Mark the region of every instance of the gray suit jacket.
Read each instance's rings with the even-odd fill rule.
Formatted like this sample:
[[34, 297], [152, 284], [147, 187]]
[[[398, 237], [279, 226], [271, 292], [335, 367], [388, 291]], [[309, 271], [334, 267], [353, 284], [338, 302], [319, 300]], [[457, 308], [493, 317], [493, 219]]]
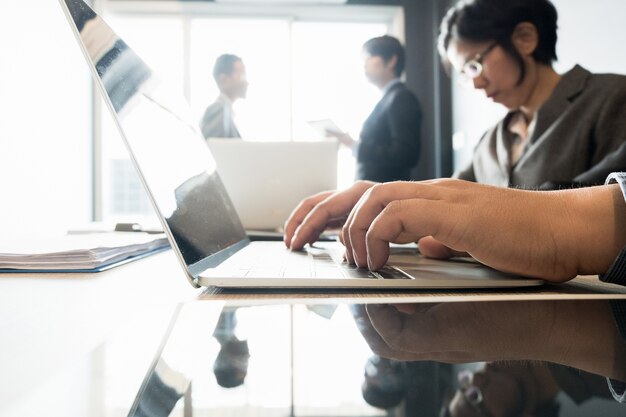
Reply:
[[200, 128], [203, 135], [206, 139], [211, 138], [241, 138], [240, 134], [233, 120], [233, 114], [232, 105], [226, 97], [220, 95], [217, 100], [206, 109], [200, 124]]
[[504, 187], [535, 188], [548, 189], [601, 184], [611, 172], [626, 171], [626, 76], [611, 74], [592, 74], [578, 65], [563, 76], [550, 98], [538, 111], [535, 128], [518, 163], [510, 167], [510, 146], [512, 135], [507, 128], [511, 112], [493, 128], [486, 132], [474, 150], [473, 159], [469, 166], [455, 174], [456, 178]]

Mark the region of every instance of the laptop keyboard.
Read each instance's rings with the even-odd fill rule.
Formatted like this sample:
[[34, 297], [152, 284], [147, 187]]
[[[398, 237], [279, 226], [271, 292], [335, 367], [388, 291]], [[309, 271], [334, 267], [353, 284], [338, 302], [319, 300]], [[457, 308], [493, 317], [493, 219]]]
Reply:
[[[378, 271], [372, 272], [364, 268], [359, 268], [344, 261], [339, 253], [333, 253], [325, 248], [310, 247], [305, 251], [295, 252], [272, 245], [266, 245], [261, 242], [256, 243], [245, 248], [245, 258], [235, 255], [219, 267], [221, 273], [230, 277], [275, 278], [287, 277], [292, 278], [348, 278], [371, 279], [411, 279], [403, 273], [387, 265]], [[237, 267], [231, 269], [228, 266], [231, 262]], [[224, 272], [222, 266], [226, 268]]]

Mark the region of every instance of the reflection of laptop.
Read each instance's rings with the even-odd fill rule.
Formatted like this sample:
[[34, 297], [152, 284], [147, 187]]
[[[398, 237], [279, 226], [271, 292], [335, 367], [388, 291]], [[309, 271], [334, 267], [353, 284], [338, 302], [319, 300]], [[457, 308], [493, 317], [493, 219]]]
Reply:
[[262, 142], [233, 139], [209, 139], [208, 143], [212, 154], [216, 161], [219, 174], [238, 214], [246, 230], [280, 230], [291, 212], [303, 198], [321, 191], [331, 190], [337, 188], [337, 141], [295, 142]]
[[[419, 288], [492, 287], [539, 285], [542, 281], [516, 278], [484, 268], [485, 275], [473, 269], [466, 275], [459, 266], [448, 273], [440, 268], [434, 278], [432, 272], [420, 277], [418, 268], [413, 269], [414, 278], [390, 266], [376, 274], [340, 263], [340, 247], [336, 242], [330, 251], [315, 247], [303, 252], [290, 252], [279, 242], [250, 242], [217, 172], [215, 162], [204, 140], [195, 127], [195, 122], [185, 120], [187, 106], [169, 95], [146, 64], [81, 0], [60, 0], [102, 94], [119, 127], [124, 141], [173, 248], [191, 283], [196, 286], [245, 287]], [[279, 194], [284, 191], [278, 186], [274, 193]], [[254, 177], [250, 182], [250, 188], [255, 186]]]

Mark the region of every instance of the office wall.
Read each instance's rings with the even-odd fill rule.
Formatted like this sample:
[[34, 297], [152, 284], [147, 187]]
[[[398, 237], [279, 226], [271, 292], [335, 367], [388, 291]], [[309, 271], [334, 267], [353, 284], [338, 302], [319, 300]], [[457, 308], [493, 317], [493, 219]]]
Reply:
[[[596, 0], [592, 2], [585, 0], [552, 0], [559, 13], [559, 25], [557, 51], [559, 60], [555, 65], [556, 70], [561, 73], [570, 69], [577, 63], [594, 72], [612, 72], [626, 74], [626, 55], [623, 51], [623, 47], [626, 43], [626, 27], [623, 23], [623, 19], [626, 14], [626, 2], [611, 0]], [[470, 160], [472, 150], [484, 131], [498, 121], [506, 113], [502, 107], [485, 99], [483, 93], [471, 91], [453, 83], [453, 108], [454, 160], [456, 167], [463, 166]]]
[[626, 27], [623, 22], [626, 15], [626, 2], [619, 0], [595, 0], [591, 3], [587, 0], [552, 0], [559, 12], [559, 38], [557, 51], [559, 58], [556, 68], [560, 71], [566, 71], [577, 63], [594, 72], [612, 72], [626, 74], [626, 55], [623, 50], [626, 43]]
[[91, 88], [84, 60], [71, 33], [57, 1], [43, 0], [2, 0], [0, 6], [0, 112], [0, 228], [3, 236], [14, 229], [36, 230], [42, 228], [62, 228], [69, 223], [86, 221], [90, 218], [91, 202], [91, 164], [90, 145], [91, 139], [90, 100]]

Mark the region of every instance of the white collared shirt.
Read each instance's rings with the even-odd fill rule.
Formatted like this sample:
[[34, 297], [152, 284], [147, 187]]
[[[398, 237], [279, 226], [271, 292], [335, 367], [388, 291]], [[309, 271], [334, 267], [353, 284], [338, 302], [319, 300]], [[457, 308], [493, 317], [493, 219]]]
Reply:
[[400, 78], [394, 78], [385, 85], [382, 90], [382, 94], [383, 96], [393, 87], [401, 82]]

